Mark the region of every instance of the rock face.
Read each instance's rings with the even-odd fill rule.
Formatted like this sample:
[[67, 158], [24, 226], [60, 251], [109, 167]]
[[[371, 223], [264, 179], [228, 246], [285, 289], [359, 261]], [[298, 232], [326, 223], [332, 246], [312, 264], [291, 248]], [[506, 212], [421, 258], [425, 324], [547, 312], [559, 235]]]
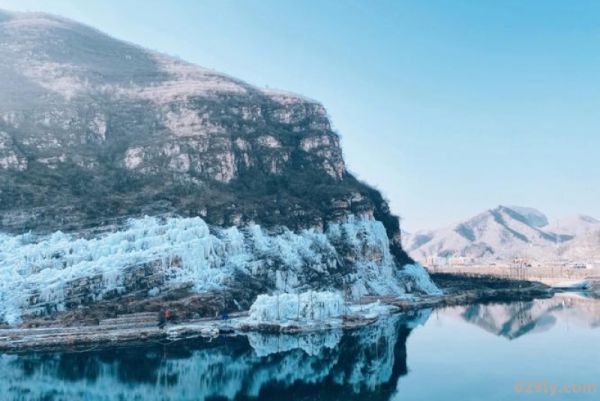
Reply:
[[[89, 27], [52, 15], [0, 12], [0, 229], [6, 241], [31, 241], [14, 236], [28, 231], [45, 236], [57, 230], [71, 233], [70, 241], [85, 235], [88, 239], [105, 231], [126, 230], [125, 219], [147, 215], [189, 218], [200, 216], [209, 227], [246, 227], [257, 224], [277, 235], [281, 230], [326, 232], [332, 224], [343, 224], [355, 219], [377, 222], [384, 229], [386, 241], [373, 253], [368, 246], [353, 254], [333, 244], [338, 265], [344, 267], [366, 257], [378, 264], [389, 251], [395, 270], [412, 261], [401, 248], [399, 222], [379, 192], [360, 182], [346, 170], [338, 135], [332, 130], [325, 108], [315, 101], [289, 93], [263, 90], [222, 74], [115, 39]], [[39, 267], [27, 265], [21, 271], [37, 271]], [[67, 268], [72, 263], [57, 255]], [[49, 237], [41, 237], [32, 241], [46, 241]]]
[[325, 109], [319, 103], [296, 95], [262, 90], [235, 79], [113, 39], [90, 28], [52, 16], [33, 14], [3, 14], [0, 25], [0, 90], [3, 95], [0, 101], [0, 203], [3, 215], [0, 225], [4, 230], [73, 229], [95, 225], [108, 218], [148, 213], [170, 212], [202, 216], [210, 223], [222, 225], [258, 221], [268, 225], [309, 226], [325, 223], [330, 215], [365, 212], [387, 214], [385, 202], [346, 172], [338, 135], [332, 131]]

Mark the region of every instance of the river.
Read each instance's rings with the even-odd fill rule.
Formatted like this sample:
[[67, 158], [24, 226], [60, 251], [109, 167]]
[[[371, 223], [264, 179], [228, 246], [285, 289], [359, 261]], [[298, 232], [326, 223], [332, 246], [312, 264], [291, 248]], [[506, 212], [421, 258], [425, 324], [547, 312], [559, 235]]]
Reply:
[[178, 341], [173, 343], [154, 342], [143, 346], [56, 352], [34, 352], [0, 355], [0, 392], [2, 400], [107, 400], [168, 400], [177, 401], [258, 400], [286, 401], [301, 400], [410, 400], [444, 400], [449, 401], [569, 399], [600, 400], [600, 300], [574, 293], [562, 293], [551, 298], [525, 302], [483, 304], [427, 310], [385, 318], [369, 326], [354, 330], [288, 335], [251, 334], [243, 336]]

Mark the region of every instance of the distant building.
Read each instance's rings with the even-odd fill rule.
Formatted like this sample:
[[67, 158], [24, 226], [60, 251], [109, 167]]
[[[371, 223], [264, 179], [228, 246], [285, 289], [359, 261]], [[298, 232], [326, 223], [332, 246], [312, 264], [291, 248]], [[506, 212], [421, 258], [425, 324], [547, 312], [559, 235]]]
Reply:
[[475, 261], [474, 258], [462, 256], [454, 256], [449, 258], [449, 265], [456, 266], [465, 266], [474, 264]]
[[425, 266], [435, 267], [438, 266], [467, 266], [475, 264], [476, 260], [472, 257], [458, 256], [442, 257], [444, 256], [428, 256], [420, 260]]
[[569, 265], [570, 268], [579, 269], [592, 269], [598, 267], [599, 265], [593, 262], [576, 262]]
[[436, 256], [427, 256], [424, 261], [424, 265], [434, 267], [439, 266], [447, 266], [448, 264], [448, 258], [444, 257]]

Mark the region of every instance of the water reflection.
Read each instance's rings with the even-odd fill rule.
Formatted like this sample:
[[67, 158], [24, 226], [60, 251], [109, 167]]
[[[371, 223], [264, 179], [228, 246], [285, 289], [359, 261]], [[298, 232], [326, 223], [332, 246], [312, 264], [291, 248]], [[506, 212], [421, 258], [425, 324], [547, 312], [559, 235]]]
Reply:
[[[600, 300], [572, 294], [560, 294], [551, 299], [447, 308], [435, 312], [435, 318], [430, 318], [431, 311], [426, 310], [407, 315], [396, 315], [361, 329], [296, 335], [265, 335], [254, 333], [244, 336], [151, 345], [118, 349], [90, 350], [84, 352], [38, 353], [0, 356], [0, 399], [29, 401], [90, 400], [145, 400], [201, 401], [234, 400], [335, 400], [446, 399], [457, 400], [477, 394], [481, 399], [512, 400], [512, 380], [534, 377], [553, 377], [563, 380], [572, 372], [579, 372], [572, 380], [589, 380], [585, 373], [597, 378], [599, 352], [594, 328], [600, 327]], [[559, 355], [566, 340], [578, 345], [577, 359], [570, 354]], [[453, 378], [457, 372], [472, 379], [464, 385]], [[563, 331], [565, 321], [579, 330]], [[507, 342], [501, 338], [525, 338], [527, 341]], [[531, 333], [545, 333], [538, 338], [528, 342]], [[482, 374], [490, 366], [494, 366], [494, 375]], [[410, 334], [408, 358], [407, 364], [407, 340]], [[560, 358], [561, 364], [554, 363], [552, 358]], [[530, 353], [536, 357], [522, 359]], [[413, 331], [415, 326], [426, 326]]]
[[558, 319], [568, 317], [573, 323], [584, 327], [595, 328], [600, 326], [600, 300], [583, 293], [559, 293], [552, 298], [525, 302], [498, 303], [485, 305], [479, 304], [451, 309], [447, 312], [457, 314], [465, 320], [491, 333], [510, 339], [514, 339], [527, 334], [549, 330], [557, 323]]
[[407, 373], [406, 356], [406, 340], [413, 327], [427, 320], [431, 311], [422, 311], [409, 315], [395, 316], [364, 328], [346, 332], [336, 331], [298, 335], [264, 335], [253, 333], [247, 337], [221, 338], [211, 342], [200, 340], [138, 348], [101, 350], [75, 353], [36, 353], [21, 355], [3, 355], [0, 361], [0, 391], [12, 400], [69, 400], [81, 398], [87, 400], [209, 400], [217, 399], [244, 400], [258, 397], [262, 400], [313, 399], [318, 396], [325, 400], [360, 399], [387, 400], [395, 388], [398, 378]]

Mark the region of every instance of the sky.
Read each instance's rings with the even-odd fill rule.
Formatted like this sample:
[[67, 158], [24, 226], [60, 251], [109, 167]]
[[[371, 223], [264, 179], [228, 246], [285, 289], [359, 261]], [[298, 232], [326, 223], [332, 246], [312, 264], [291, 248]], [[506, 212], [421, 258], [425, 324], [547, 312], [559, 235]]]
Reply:
[[455, 1], [431, 0], [415, 1], [223, 0], [165, 1], [101, 0], [0, 0], [0, 9], [51, 12], [89, 24], [113, 36], [235, 76], [258, 86], [289, 90], [321, 101], [327, 109], [335, 130], [340, 134], [348, 170], [382, 191], [407, 232], [448, 225], [500, 204], [535, 207], [555, 218], [581, 213], [600, 217], [600, 1], [507, 0]]

